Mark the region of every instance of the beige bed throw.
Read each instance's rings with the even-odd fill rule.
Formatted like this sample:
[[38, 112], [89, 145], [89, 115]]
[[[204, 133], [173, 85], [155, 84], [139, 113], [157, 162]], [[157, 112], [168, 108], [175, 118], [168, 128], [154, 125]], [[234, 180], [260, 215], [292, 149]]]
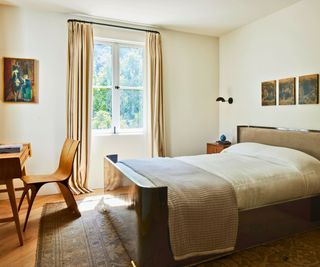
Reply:
[[175, 260], [180, 260], [191, 257], [216, 253], [223, 253], [233, 250], [236, 242], [238, 226], [238, 211], [235, 193], [232, 186], [224, 179], [179, 160], [170, 158], [155, 158], [148, 160], [129, 160], [121, 161], [121, 163], [129, 167], [139, 174], [144, 176], [158, 186], [168, 186], [169, 225], [170, 241], [172, 250]]

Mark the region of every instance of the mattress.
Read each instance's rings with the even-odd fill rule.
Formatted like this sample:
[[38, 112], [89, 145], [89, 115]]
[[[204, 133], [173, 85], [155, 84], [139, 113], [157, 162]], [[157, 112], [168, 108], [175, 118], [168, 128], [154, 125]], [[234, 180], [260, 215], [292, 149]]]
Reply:
[[254, 143], [241, 143], [232, 146], [222, 152], [224, 153], [184, 157], [179, 157], [178, 159], [217, 175], [223, 178], [231, 183], [235, 191], [239, 210], [245, 210], [288, 201], [308, 197], [315, 195], [320, 194], [320, 161], [311, 156], [299, 151], [287, 148], [265, 145]]
[[[236, 195], [237, 203], [239, 210], [246, 210], [288, 201], [312, 196], [320, 194], [320, 161], [300, 151], [287, 148], [270, 146], [254, 143], [241, 143], [232, 146], [221, 153], [192, 156], [176, 157], [176, 159], [197, 167], [222, 178], [229, 182], [233, 187]], [[119, 167], [142, 182], [148, 179], [128, 169], [125, 165], [120, 163]]]

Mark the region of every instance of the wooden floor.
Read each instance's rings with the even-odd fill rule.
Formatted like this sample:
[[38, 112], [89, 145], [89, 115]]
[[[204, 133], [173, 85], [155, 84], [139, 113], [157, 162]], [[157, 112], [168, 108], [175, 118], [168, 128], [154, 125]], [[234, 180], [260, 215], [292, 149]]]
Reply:
[[[15, 227], [14, 222], [2, 223], [0, 225], [0, 267], [33, 267], [35, 263], [35, 257], [37, 245], [39, 222], [42, 212], [42, 208], [45, 203], [60, 202], [64, 200], [61, 194], [55, 194], [57, 195], [41, 196], [37, 196], [32, 208], [27, 228], [25, 233], [23, 233], [24, 245], [19, 247], [19, 242]], [[12, 216], [10, 205], [8, 200], [0, 200], [0, 218]], [[27, 201], [25, 201], [19, 213], [21, 226], [23, 226], [25, 216], [27, 207]], [[89, 194], [76, 196], [77, 201], [94, 195], [103, 195], [103, 190], [101, 189]]]

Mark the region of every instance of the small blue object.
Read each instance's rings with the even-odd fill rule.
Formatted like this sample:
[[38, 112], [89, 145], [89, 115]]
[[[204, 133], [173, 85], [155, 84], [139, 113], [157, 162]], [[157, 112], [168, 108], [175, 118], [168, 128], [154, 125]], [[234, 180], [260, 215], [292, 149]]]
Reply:
[[223, 133], [220, 137], [220, 141], [224, 142], [225, 140], [226, 142], [226, 137]]

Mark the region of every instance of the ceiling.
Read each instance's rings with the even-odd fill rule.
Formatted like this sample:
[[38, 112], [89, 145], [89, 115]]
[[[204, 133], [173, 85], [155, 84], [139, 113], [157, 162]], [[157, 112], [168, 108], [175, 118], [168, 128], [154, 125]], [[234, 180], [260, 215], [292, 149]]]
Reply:
[[194, 33], [215, 36], [220, 36], [239, 27], [289, 6], [301, 0], [0, 0], [0, 3], [12, 5], [73, 14], [80, 14], [98, 17], [103, 19], [127, 22], [138, 24], [145, 24], [174, 30]]

